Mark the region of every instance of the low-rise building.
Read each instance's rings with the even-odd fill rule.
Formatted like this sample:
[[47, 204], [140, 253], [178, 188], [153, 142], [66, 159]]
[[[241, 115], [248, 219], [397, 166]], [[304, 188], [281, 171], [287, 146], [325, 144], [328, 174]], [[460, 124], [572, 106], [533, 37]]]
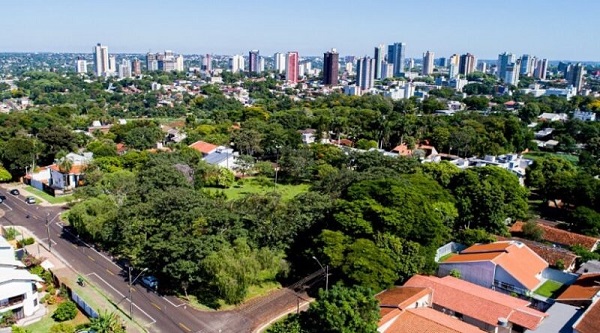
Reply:
[[542, 284], [546, 281], [542, 276], [543, 271], [549, 267], [548, 263], [521, 242], [509, 241], [487, 244], [476, 244], [447, 259], [439, 264], [438, 275], [443, 276], [449, 275], [454, 271], [459, 271], [462, 279], [486, 288], [491, 288], [508, 293], [515, 293], [528, 296]]
[[[592, 252], [597, 249], [600, 242], [600, 239], [593, 237], [579, 234], [547, 225], [544, 223], [537, 223], [537, 225], [542, 231], [542, 239], [547, 242], [552, 243], [553, 245], [565, 248], [571, 248], [572, 246], [579, 245], [583, 246], [587, 250]], [[510, 227], [510, 233], [514, 236], [521, 236], [523, 232], [523, 227], [525, 223], [521, 221], [517, 221]]]
[[592, 112], [582, 111], [577, 110], [573, 112], [573, 118], [576, 119], [583, 121], [596, 121], [596, 113]]
[[33, 315], [40, 307], [36, 283], [44, 281], [38, 276], [30, 273], [25, 269], [23, 264], [15, 259], [15, 254], [14, 250], [4, 238], [0, 236], [0, 316], [4, 313], [11, 311], [17, 320]]

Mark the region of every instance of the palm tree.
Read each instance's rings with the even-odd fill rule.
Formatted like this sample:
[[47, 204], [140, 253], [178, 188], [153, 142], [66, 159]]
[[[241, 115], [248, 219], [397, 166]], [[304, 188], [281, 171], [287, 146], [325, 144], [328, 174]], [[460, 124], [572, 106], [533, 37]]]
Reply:
[[59, 170], [63, 175], [64, 179], [64, 185], [65, 189], [68, 188], [69, 184], [69, 173], [73, 166], [73, 162], [69, 159], [65, 157], [59, 162], [58, 166]]
[[111, 313], [106, 312], [98, 314], [100, 315], [96, 318], [92, 318], [90, 322], [89, 329], [90, 331], [94, 331], [96, 333], [125, 333], [125, 330], [119, 321], [119, 317], [113, 312]]

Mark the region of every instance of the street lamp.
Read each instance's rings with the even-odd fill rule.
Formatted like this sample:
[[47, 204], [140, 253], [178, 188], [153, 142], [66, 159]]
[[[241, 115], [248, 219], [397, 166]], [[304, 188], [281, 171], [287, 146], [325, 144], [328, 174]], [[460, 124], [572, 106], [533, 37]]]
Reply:
[[148, 268], [144, 268], [137, 276], [132, 282], [131, 275], [132, 267], [130, 266], [128, 266], [129, 288], [129, 297], [130, 305], [129, 312], [131, 320], [132, 318], [132, 309], [133, 305], [132, 296], [132, 285], [144, 272], [148, 270]]
[[318, 264], [325, 273], [326, 283], [326, 293], [328, 290], [328, 269], [329, 265], [326, 265], [324, 268], [323, 266], [318, 259], [314, 256], [311, 257], [318, 263]]

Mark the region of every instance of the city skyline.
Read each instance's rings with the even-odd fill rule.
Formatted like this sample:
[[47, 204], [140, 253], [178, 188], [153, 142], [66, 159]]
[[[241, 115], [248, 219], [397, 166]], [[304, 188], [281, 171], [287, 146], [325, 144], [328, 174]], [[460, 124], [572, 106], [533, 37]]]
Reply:
[[[405, 1], [382, 0], [375, 5], [378, 10], [369, 11], [355, 10], [356, 3], [334, 0], [323, 3], [311, 0], [303, 2], [303, 6], [266, 0], [256, 3], [228, 0], [211, 3], [201, 3], [179, 0], [170, 2], [170, 10], [166, 12], [159, 1], [130, 1], [123, 3], [112, 0], [103, 1], [103, 7], [116, 10], [100, 10], [92, 3], [69, 1], [49, 2], [34, 0], [29, 4], [39, 15], [23, 10], [23, 5], [17, 2], [4, 4], [5, 12], [10, 13], [0, 23], [0, 28], [11, 33], [0, 36], [0, 52], [62, 52], [89, 53], [89, 46], [99, 42], [111, 47], [111, 53], [142, 53], [173, 49], [184, 54], [246, 54], [250, 50], [259, 49], [265, 55], [294, 50], [305, 56], [320, 56], [325, 51], [335, 47], [341, 55], [371, 56], [373, 48], [380, 44], [406, 43], [406, 58], [421, 58], [423, 52], [430, 50], [440, 57], [470, 52], [480, 59], [495, 59], [497, 55], [505, 51], [517, 54], [529, 54], [554, 60], [572, 60], [591, 61], [600, 60], [600, 47], [592, 34], [600, 25], [594, 18], [595, 9], [600, 9], [600, 3], [589, 0], [581, 0], [569, 7], [553, 1], [532, 0], [525, 2], [512, 0], [475, 3], [465, 0], [451, 1], [433, 0], [421, 5]], [[148, 29], [150, 24], [159, 28]]]

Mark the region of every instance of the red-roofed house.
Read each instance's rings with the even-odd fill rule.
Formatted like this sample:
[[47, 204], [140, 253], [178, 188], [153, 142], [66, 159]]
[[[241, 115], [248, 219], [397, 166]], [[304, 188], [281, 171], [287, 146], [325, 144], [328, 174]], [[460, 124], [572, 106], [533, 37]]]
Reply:
[[[537, 226], [542, 229], [543, 233], [542, 236], [544, 241], [550, 242], [558, 246], [569, 248], [575, 245], [580, 245], [592, 252], [596, 250], [600, 241], [598, 238], [587, 236], [564, 230], [553, 227], [543, 223], [537, 223]], [[522, 234], [524, 222], [518, 221], [511, 226], [510, 231], [514, 236], [518, 236]]]
[[397, 153], [401, 156], [412, 156], [415, 151], [417, 150], [421, 150], [425, 153], [423, 157], [427, 157], [432, 155], [436, 155], [438, 154], [437, 150], [433, 146], [425, 144], [420, 144], [416, 146], [414, 150], [409, 149], [407, 145], [405, 144], [401, 144], [397, 146], [390, 152]]
[[481, 333], [482, 331], [476, 327], [462, 321], [455, 317], [450, 316], [437, 311], [431, 308], [432, 304], [433, 290], [429, 288], [415, 287], [396, 287], [384, 291], [375, 296], [380, 303], [380, 311], [381, 317], [379, 324], [378, 332], [385, 333], [411, 333], [415, 332], [458, 333]]
[[549, 265], [558, 268], [562, 265], [563, 267], [559, 269], [565, 272], [572, 272], [576, 265], [577, 255], [567, 249], [529, 240], [516, 237], [507, 238], [501, 236], [497, 236], [497, 241], [508, 241], [512, 240], [524, 243], [526, 245], [543, 259], [548, 262]]
[[463, 280], [448, 276], [441, 278], [430, 276], [415, 275], [404, 284], [405, 287], [427, 288], [432, 290], [433, 309], [454, 317], [488, 332], [522, 332], [524, 328], [534, 330], [538, 327], [547, 315], [537, 310], [530, 308], [530, 302], [494, 291]]
[[449, 258], [445, 261], [439, 264], [438, 275], [443, 276], [450, 275], [451, 271], [456, 270], [460, 272], [462, 279], [486, 288], [493, 288], [508, 292], [515, 292], [523, 295], [527, 295], [536, 289], [543, 283], [542, 272], [549, 266], [547, 262], [521, 242], [509, 241], [474, 245]]
[[600, 330], [600, 302], [596, 301], [593, 305], [589, 307], [579, 319], [573, 326], [573, 333], [598, 333]]
[[207, 142], [201, 141], [197, 141], [193, 143], [188, 146], [200, 152], [205, 156], [206, 156], [216, 151], [218, 147], [217, 145], [214, 145]]
[[559, 302], [575, 306], [588, 306], [593, 303], [593, 301], [600, 298], [600, 274], [583, 274], [556, 299]]

